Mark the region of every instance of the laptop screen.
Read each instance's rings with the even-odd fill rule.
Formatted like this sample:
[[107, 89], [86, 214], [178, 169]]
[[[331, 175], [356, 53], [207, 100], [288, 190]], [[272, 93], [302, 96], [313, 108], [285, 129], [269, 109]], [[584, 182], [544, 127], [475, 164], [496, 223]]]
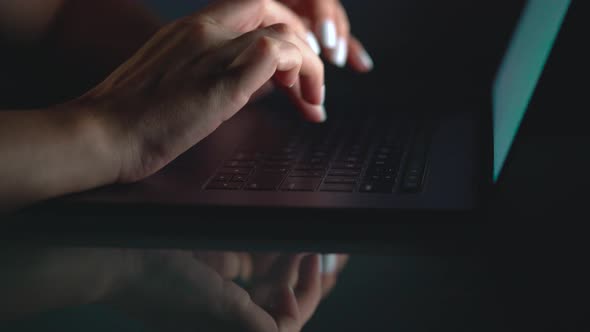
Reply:
[[494, 82], [492, 93], [493, 113], [494, 155], [493, 176], [494, 182], [496, 182], [501, 172], [502, 168], [539, 79], [570, 4], [571, 0], [529, 0], [525, 7], [509, 45]]

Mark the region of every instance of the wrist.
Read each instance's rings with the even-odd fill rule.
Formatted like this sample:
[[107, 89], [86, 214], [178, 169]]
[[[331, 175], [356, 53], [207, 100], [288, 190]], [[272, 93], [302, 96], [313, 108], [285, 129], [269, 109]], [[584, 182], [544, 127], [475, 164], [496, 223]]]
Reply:
[[132, 300], [132, 289], [139, 281], [143, 272], [144, 266], [144, 254], [141, 250], [133, 249], [115, 249], [109, 250], [112, 255], [109, 261], [110, 267], [107, 268], [111, 271], [109, 277], [101, 289], [93, 295], [92, 302], [110, 305], [116, 307], [124, 305], [124, 302]]
[[82, 190], [115, 183], [118, 181], [121, 163], [120, 142], [115, 134], [112, 121], [108, 120], [102, 106], [97, 102], [88, 102], [81, 100], [75, 100], [71, 102], [57, 107], [71, 120], [70, 124], [73, 135], [84, 146], [84, 154], [79, 157], [86, 160], [82, 163], [88, 167], [86, 171], [88, 182]]

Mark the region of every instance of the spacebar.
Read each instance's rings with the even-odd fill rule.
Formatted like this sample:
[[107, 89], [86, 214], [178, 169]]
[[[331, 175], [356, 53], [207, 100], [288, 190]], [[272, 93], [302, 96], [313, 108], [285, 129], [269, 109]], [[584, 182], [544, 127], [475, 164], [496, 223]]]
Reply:
[[254, 175], [248, 182], [245, 188], [247, 190], [259, 190], [268, 191], [277, 190], [279, 186], [283, 180], [285, 176], [284, 174], [280, 174], [272, 173], [261, 172]]

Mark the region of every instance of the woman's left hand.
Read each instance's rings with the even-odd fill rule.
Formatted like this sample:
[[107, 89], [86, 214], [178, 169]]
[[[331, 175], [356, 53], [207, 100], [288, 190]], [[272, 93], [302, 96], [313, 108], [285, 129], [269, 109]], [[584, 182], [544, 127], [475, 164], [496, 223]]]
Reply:
[[[350, 23], [345, 9], [339, 0], [277, 0], [285, 5], [298, 14], [317, 39], [311, 34], [308, 38], [308, 43], [313, 44], [320, 45], [324, 56], [328, 59], [335, 65], [339, 67], [343, 67], [347, 64], [354, 70], [360, 72], [367, 72], [373, 69], [373, 61], [368, 53], [363, 46], [350, 32]], [[316, 42], [319, 38], [319, 44]]]

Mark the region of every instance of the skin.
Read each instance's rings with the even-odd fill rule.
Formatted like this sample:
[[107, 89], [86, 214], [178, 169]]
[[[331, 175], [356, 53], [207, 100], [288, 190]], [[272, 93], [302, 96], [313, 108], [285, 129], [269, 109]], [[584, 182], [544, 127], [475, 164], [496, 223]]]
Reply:
[[25, 248], [11, 247], [0, 254], [0, 316], [2, 320], [19, 319], [35, 313], [76, 305], [100, 303], [115, 308], [159, 331], [192, 331], [205, 327], [212, 331], [300, 331], [316, 309], [321, 299], [321, 284], [318, 255], [281, 255], [257, 281], [246, 291], [199, 259], [191, 251], [169, 250], [129, 250], [86, 248]]
[[[145, 11], [133, 21], [146, 28], [127, 32], [136, 43], [146, 38], [147, 31], [158, 30], [135, 53], [98, 84], [80, 96], [59, 104], [37, 109], [0, 112], [0, 154], [12, 162], [0, 164], [0, 177], [4, 184], [0, 189], [0, 211], [11, 211], [45, 199], [115, 183], [135, 182], [149, 176], [208, 135], [237, 112], [271, 82], [284, 90], [307, 121], [318, 122], [325, 119], [325, 111], [321, 105], [324, 82], [324, 65], [304, 39], [308, 30], [302, 19], [285, 5], [272, 0], [216, 1], [203, 10], [155, 30], [157, 24]], [[42, 39], [41, 31], [51, 25], [52, 20], [41, 19], [38, 15], [57, 12], [63, 8], [61, 30], [70, 21], [78, 22], [70, 11], [85, 10], [77, 1], [65, 3], [56, 0], [46, 3], [44, 11], [21, 14], [30, 21], [43, 22], [30, 31], [5, 17], [9, 27], [4, 31], [21, 31], [21, 43]], [[73, 32], [53, 38], [55, 48], [69, 45], [66, 49], [80, 49], [79, 53], [88, 56], [104, 45], [92, 45]], [[130, 52], [131, 46], [112, 55], [99, 67], [107, 69]], [[122, 12], [133, 10], [133, 5], [125, 5]]]
[[15, 162], [3, 164], [0, 169], [0, 178], [8, 180], [0, 190], [0, 200], [5, 211], [48, 198], [114, 183], [133, 182], [149, 176], [208, 135], [242, 108], [258, 90], [271, 81], [284, 88], [296, 104], [305, 118], [311, 121], [321, 121], [320, 107], [323, 82], [323, 63], [287, 24], [274, 24], [268, 17], [281, 17], [280, 13], [272, 12], [271, 1], [218, 1], [200, 12], [171, 23], [162, 28], [141, 48], [102, 82], [79, 98], [49, 108], [21, 111], [5, 111], [0, 113], [0, 154]]
[[[274, 263], [284, 255], [279, 252], [258, 252], [254, 253], [222, 251], [200, 251], [194, 253], [195, 257], [216, 271], [222, 276], [233, 279], [239, 278], [244, 282], [248, 284], [252, 284], [267, 275]], [[338, 254], [336, 268], [332, 273], [321, 273], [321, 280], [322, 298], [327, 297], [336, 285], [338, 276], [346, 265], [349, 259], [349, 255], [342, 254]]]
[[[324, 84], [324, 65], [306, 42], [305, 35], [327, 15], [317, 13], [318, 8], [324, 8], [327, 1], [308, 2], [260, 0], [232, 0], [216, 1], [202, 11], [163, 26], [154, 16], [132, 2], [109, 0], [99, 2], [49, 0], [22, 7], [12, 1], [0, 1], [0, 34], [14, 47], [44, 43], [49, 54], [63, 54], [56, 66], [72, 66], [86, 78], [78, 86], [89, 85], [86, 91], [73, 90], [69, 100], [35, 109], [0, 111], [0, 154], [6, 162], [0, 163], [0, 213], [8, 213], [38, 201], [110, 184], [134, 182], [150, 176], [209, 134], [272, 84], [285, 92], [298, 108], [303, 118], [316, 123], [323, 120], [322, 91]], [[244, 324], [254, 330], [299, 330], [311, 315], [322, 295], [326, 295], [335, 284], [337, 275], [346, 262], [347, 256], [339, 256], [337, 272], [321, 276], [316, 284], [317, 257], [305, 259], [288, 255], [258, 256], [241, 256], [244, 269], [251, 269], [251, 283], [264, 285], [256, 293], [257, 305], [270, 315], [255, 321], [249, 321], [239, 306], [227, 305], [231, 310], [213, 314], [230, 315], [237, 326]], [[19, 311], [5, 301], [3, 313], [23, 314], [66, 305], [103, 301], [134, 311], [140, 303], [135, 301], [144, 293], [130, 290], [152, 277], [145, 266], [156, 266], [165, 272], [160, 278], [180, 278], [187, 286], [202, 287], [200, 278], [191, 279], [191, 275], [219, 275], [215, 269], [204, 263], [191, 268], [186, 254], [172, 255], [142, 256], [129, 266], [140, 266], [138, 271], [119, 272], [96, 281], [103, 285], [87, 295], [82, 288], [51, 295], [31, 307], [25, 302]], [[349, 65], [359, 71], [367, 71], [358, 58], [362, 45], [349, 36]], [[145, 314], [162, 308], [161, 296], [171, 295], [167, 290], [153, 293], [152, 308], [142, 312], [144, 316], [165, 321], [153, 324], [167, 326], [166, 318]], [[337, 23], [339, 35], [348, 36], [348, 19], [341, 13], [331, 16]], [[241, 304], [250, 303], [234, 285], [228, 287]], [[104, 25], [95, 13], [110, 13], [109, 24]], [[13, 300], [29, 290], [14, 288], [12, 297], [4, 297]], [[85, 280], [86, 275], [73, 275], [72, 287]], [[282, 280], [281, 287], [269, 286], [269, 279]], [[103, 55], [100, 61], [88, 66], [98, 52]], [[338, 1], [329, 1], [330, 6], [340, 9]], [[117, 30], [118, 24], [135, 28]], [[169, 299], [182, 298], [182, 294], [176, 294]]]

